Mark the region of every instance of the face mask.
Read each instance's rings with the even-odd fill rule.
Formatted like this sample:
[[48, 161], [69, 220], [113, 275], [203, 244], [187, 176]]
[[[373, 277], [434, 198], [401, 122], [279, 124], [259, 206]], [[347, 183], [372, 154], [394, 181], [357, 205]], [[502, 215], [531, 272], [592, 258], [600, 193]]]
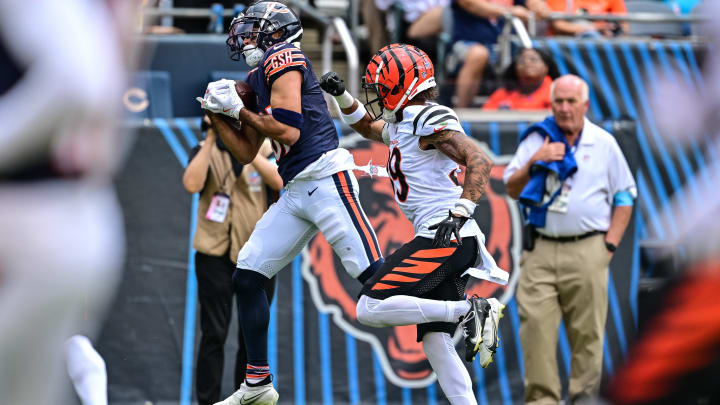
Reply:
[[256, 46], [250, 45], [246, 45], [243, 49], [243, 55], [245, 60], [249, 67], [255, 67], [261, 60], [264, 54], [265, 53]]

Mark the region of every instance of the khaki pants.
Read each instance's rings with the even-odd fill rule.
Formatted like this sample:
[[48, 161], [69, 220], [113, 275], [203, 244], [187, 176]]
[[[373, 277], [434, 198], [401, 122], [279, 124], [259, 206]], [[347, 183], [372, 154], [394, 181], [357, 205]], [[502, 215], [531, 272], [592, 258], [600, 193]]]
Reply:
[[517, 290], [517, 299], [521, 324], [520, 333], [525, 369], [525, 404], [550, 404], [557, 405], [561, 398], [561, 392], [556, 353], [560, 319], [564, 320], [572, 354], [569, 388], [570, 399], [583, 395], [596, 396], [598, 391], [602, 372], [603, 338], [607, 312], [607, 293], [609, 254], [604, 244], [604, 234], [600, 234], [574, 242], [559, 242], [537, 239], [534, 250], [530, 252], [524, 252], [521, 262], [522, 271]]

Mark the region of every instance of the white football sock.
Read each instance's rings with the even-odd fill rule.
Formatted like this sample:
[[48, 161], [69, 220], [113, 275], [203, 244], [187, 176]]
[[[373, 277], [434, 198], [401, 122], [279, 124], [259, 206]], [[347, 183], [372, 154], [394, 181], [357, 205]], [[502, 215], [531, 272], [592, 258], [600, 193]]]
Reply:
[[358, 321], [366, 326], [377, 327], [410, 325], [431, 322], [458, 322], [460, 317], [464, 315], [470, 308], [469, 301], [441, 301], [402, 295], [393, 296], [382, 300], [371, 298], [364, 295], [359, 298], [357, 306], [357, 313]]
[[437, 375], [439, 384], [449, 401], [453, 405], [477, 405], [477, 401], [472, 389], [472, 381], [467, 370], [455, 349], [452, 337], [449, 334], [441, 332], [429, 332], [424, 335], [422, 343], [424, 351], [433, 369]]
[[454, 323], [455, 322], [459, 321], [461, 317], [465, 316], [470, 309], [471, 309], [471, 305], [469, 301], [464, 300], [462, 301], [451, 301], [455, 306], [453, 314]]
[[105, 362], [101, 356], [95, 350], [87, 337], [79, 335], [75, 335], [66, 341], [65, 346], [66, 359], [68, 372], [77, 393], [80, 398], [83, 405], [107, 405], [107, 378]]

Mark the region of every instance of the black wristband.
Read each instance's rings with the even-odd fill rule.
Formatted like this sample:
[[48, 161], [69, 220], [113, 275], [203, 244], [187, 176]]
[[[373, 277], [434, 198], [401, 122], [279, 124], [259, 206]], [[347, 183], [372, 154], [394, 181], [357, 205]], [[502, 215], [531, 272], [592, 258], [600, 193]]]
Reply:
[[605, 241], [605, 245], [607, 250], [610, 252], [615, 252], [617, 248], [617, 246], [609, 242]]

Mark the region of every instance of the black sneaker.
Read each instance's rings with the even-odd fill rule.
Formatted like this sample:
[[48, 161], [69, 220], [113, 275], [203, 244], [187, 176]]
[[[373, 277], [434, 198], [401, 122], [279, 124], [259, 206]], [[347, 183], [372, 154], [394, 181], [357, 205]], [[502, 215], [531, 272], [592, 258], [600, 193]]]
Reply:
[[483, 298], [472, 296], [469, 300], [471, 308], [463, 318], [461, 322], [465, 338], [465, 360], [471, 363], [481, 346], [483, 333], [482, 333], [485, 320], [490, 307], [489, 303]]
[[499, 320], [503, 317], [502, 310], [506, 307], [495, 298], [486, 299], [487, 306], [486, 317], [483, 323], [482, 342], [479, 349], [480, 361], [480, 365], [484, 368], [488, 367], [493, 360], [498, 347], [499, 347], [499, 336], [498, 334]]

